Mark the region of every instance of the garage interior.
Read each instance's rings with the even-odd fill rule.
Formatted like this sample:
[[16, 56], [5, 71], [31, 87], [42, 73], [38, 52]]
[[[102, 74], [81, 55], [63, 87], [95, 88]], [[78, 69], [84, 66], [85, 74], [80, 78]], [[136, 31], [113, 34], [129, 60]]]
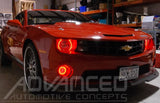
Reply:
[[[156, 70], [160, 73], [160, 9], [159, 11], [160, 4], [160, 0], [0, 0], [0, 32], [2, 31], [3, 27], [7, 25], [7, 21], [13, 19], [16, 15], [24, 10], [41, 9], [48, 9], [65, 10], [74, 11], [82, 14], [94, 20], [98, 23], [106, 25], [111, 25], [122, 28], [131, 28], [137, 31], [143, 31], [153, 36], [154, 42], [156, 46], [156, 61], [155, 66]], [[36, 103], [34, 102], [41, 103], [39, 102], [46, 103], [59, 103], [64, 102], [73, 103], [96, 102], [92, 101], [70, 100], [66, 101], [62, 99], [62, 100], [55, 99], [51, 100], [47, 98], [46, 100], [36, 99], [35, 98], [30, 100], [25, 100], [25, 97], [21, 97], [21, 93], [22, 94], [28, 95], [34, 96], [26, 91], [24, 94], [23, 89], [21, 84], [20, 87], [14, 87], [17, 82], [23, 77], [23, 71], [16, 62], [13, 62], [11, 66], [7, 66], [0, 69], [0, 103]], [[127, 96], [127, 103], [160, 103], [159, 99], [160, 95], [160, 76], [152, 81], [148, 82], [132, 87], [128, 88], [126, 92]], [[12, 100], [14, 96], [18, 99], [14, 100], [16, 101]], [[101, 101], [97, 102], [95, 103], [100, 103]], [[13, 92], [9, 91], [13, 90]], [[111, 102], [115, 103], [115, 101]]]

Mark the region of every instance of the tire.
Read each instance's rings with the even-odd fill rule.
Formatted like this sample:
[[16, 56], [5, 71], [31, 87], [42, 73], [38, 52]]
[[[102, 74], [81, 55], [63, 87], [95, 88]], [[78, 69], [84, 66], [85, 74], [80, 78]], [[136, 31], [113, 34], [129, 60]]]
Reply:
[[29, 92], [34, 93], [39, 93], [43, 92], [43, 78], [41, 68], [39, 59], [38, 54], [35, 48], [31, 42], [26, 48], [24, 54], [24, 75], [26, 84], [28, 88]]
[[0, 37], [0, 67], [11, 65], [12, 62], [11, 59], [8, 58], [4, 52], [3, 45]]

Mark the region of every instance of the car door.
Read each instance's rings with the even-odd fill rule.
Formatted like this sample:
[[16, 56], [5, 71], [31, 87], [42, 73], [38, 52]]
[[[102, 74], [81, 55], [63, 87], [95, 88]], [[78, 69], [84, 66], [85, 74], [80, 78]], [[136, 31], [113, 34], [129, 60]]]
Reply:
[[22, 55], [22, 48], [23, 44], [22, 44], [25, 33], [25, 30], [23, 24], [24, 26], [24, 12], [20, 13], [18, 16], [17, 15], [15, 19], [19, 20], [22, 25], [22, 27], [18, 27], [12, 26], [10, 28], [10, 33], [8, 35], [8, 41], [12, 42], [11, 43], [10, 48], [11, 55], [12, 54], [16, 59], [23, 60]]

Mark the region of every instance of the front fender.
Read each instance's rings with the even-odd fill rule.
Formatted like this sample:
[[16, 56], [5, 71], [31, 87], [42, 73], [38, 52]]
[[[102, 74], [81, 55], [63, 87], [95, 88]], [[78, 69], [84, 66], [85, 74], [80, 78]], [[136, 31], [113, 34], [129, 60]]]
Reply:
[[[30, 40], [32, 42], [36, 49], [38, 54], [41, 67], [43, 75], [44, 73], [45, 75], [45, 69], [49, 69], [50, 65], [51, 65], [53, 64], [50, 64], [49, 59], [51, 57], [51, 53], [50, 55], [52, 48], [54, 48], [55, 42], [54, 43], [55, 39], [53, 36], [52, 36], [43, 31], [36, 28], [30, 28], [28, 29], [28, 33], [27, 37], [26, 37], [23, 45], [26, 45], [25, 42], [26, 40]], [[25, 46], [23, 46], [24, 49]]]

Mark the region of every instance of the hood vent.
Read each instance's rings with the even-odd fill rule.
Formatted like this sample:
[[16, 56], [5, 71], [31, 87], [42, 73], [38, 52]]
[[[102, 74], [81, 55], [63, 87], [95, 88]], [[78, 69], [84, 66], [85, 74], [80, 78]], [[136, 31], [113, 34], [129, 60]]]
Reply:
[[103, 34], [104, 36], [117, 37], [128, 37], [133, 36], [133, 34], [121, 35], [117, 35], [107, 34]]

